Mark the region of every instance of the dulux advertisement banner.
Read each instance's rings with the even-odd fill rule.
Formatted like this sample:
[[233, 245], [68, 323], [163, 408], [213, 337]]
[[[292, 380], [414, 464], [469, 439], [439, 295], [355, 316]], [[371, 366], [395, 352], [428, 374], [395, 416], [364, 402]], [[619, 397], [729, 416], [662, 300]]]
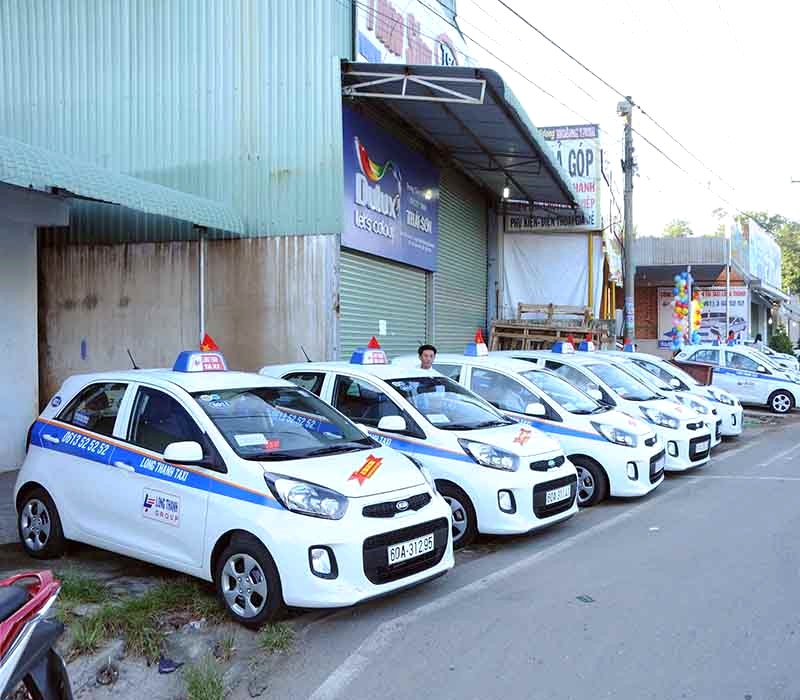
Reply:
[[352, 109], [343, 106], [344, 217], [342, 246], [432, 271], [436, 271], [440, 171], [423, 157], [413, 152]]

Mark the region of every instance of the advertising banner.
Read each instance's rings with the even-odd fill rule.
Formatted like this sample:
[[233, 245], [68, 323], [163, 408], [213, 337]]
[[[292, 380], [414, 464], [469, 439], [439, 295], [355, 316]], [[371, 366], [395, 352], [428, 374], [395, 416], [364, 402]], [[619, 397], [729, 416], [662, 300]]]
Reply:
[[602, 175], [601, 168], [602, 156], [598, 124], [546, 127], [540, 129], [555, 158], [568, 174], [570, 181], [578, 195], [579, 209], [575, 211], [567, 209], [535, 207], [531, 213], [510, 214], [506, 215], [505, 228], [506, 232], [524, 232], [554, 230], [600, 231], [602, 227], [600, 192]]
[[438, 227], [439, 170], [419, 154], [412, 152], [377, 126], [353, 110], [343, 106], [344, 218], [342, 236], [342, 246], [432, 271], [436, 271]]
[[[725, 286], [721, 287], [697, 287], [693, 289], [699, 291], [703, 306], [700, 333], [703, 342], [712, 342], [716, 339], [723, 343], [726, 337], [727, 294]], [[744, 337], [748, 336], [750, 306], [748, 288], [733, 285], [730, 289], [730, 329]], [[672, 313], [673, 287], [658, 288], [658, 321], [659, 347], [668, 348], [672, 346]]]
[[749, 234], [749, 273], [776, 289], [781, 289], [781, 249], [770, 233], [754, 222], [749, 220], [748, 224]]

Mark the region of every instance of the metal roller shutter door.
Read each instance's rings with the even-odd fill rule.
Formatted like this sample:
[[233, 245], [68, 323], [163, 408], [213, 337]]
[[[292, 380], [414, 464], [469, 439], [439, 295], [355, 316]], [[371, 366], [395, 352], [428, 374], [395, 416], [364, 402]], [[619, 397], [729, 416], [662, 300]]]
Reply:
[[473, 337], [476, 329], [486, 327], [487, 299], [487, 234], [485, 202], [480, 192], [456, 173], [445, 170], [442, 174], [440, 193], [438, 252], [437, 271], [434, 278], [434, 341], [439, 352], [462, 352], [466, 343]]
[[[375, 335], [390, 358], [402, 354], [416, 352], [418, 345], [426, 339], [427, 300], [426, 295], [426, 274], [423, 270], [348, 251], [342, 249], [340, 260], [340, 357], [347, 360], [356, 348], [365, 346], [371, 336]], [[379, 320], [385, 320], [387, 325], [387, 335], [379, 336]]]

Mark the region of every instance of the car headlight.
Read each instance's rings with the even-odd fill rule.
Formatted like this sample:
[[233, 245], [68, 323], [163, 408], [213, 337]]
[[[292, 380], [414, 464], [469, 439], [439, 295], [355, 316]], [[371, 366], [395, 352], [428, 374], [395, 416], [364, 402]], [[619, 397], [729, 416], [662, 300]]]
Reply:
[[309, 516], [335, 520], [339, 520], [345, 515], [348, 504], [347, 497], [335, 491], [318, 485], [284, 476], [272, 474], [265, 474], [265, 480], [272, 493], [281, 504], [290, 511]]
[[735, 402], [733, 398], [727, 395], [718, 392], [713, 390], [709, 388], [708, 393], [713, 400], [723, 404], [731, 406], [735, 405]]
[[466, 439], [459, 439], [459, 443], [468, 455], [472, 457], [477, 463], [487, 467], [508, 471], [515, 471], [518, 469], [519, 461], [517, 456], [511, 453], [483, 443], [471, 441]]
[[592, 422], [593, 427], [607, 440], [615, 444], [632, 447], [636, 447], [638, 443], [638, 438], [635, 434], [618, 428], [609, 424]]
[[404, 455], [418, 468], [428, 485], [434, 493], [438, 493], [434, 479], [426, 467], [424, 467], [420, 461], [414, 457], [407, 454]]
[[641, 407], [641, 410], [646, 419], [650, 422], [661, 427], [676, 429], [679, 427], [679, 420], [656, 409], [645, 407]]
[[683, 395], [678, 394], [676, 397], [681, 403], [689, 407], [698, 413], [702, 415], [706, 415], [709, 413], [709, 409], [704, 405], [699, 402], [688, 397]]

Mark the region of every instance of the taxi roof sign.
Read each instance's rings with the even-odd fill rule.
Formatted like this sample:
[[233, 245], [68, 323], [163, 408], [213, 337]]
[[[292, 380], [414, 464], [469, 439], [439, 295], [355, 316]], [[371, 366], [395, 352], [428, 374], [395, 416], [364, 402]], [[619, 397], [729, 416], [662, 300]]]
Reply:
[[577, 349], [582, 352], [592, 352], [596, 349], [594, 344], [591, 339], [587, 339], [580, 342]]
[[623, 350], [625, 352], [634, 352], [635, 350], [634, 344], [632, 343], [630, 339], [626, 338], [624, 341]]
[[571, 342], [559, 340], [552, 345], [551, 351], [558, 354], [570, 354], [575, 352], [574, 346]]
[[388, 364], [388, 359], [385, 353], [381, 348], [375, 336], [373, 336], [368, 343], [366, 348], [358, 348], [352, 354], [350, 360], [350, 364], [369, 365], [383, 365]]
[[483, 334], [481, 329], [477, 329], [475, 336], [474, 341], [466, 345], [464, 356], [476, 357], [487, 356], [489, 351], [484, 339]]
[[221, 352], [213, 351], [201, 351], [185, 350], [180, 353], [173, 367], [173, 371], [190, 373], [196, 372], [227, 371], [227, 365]]

